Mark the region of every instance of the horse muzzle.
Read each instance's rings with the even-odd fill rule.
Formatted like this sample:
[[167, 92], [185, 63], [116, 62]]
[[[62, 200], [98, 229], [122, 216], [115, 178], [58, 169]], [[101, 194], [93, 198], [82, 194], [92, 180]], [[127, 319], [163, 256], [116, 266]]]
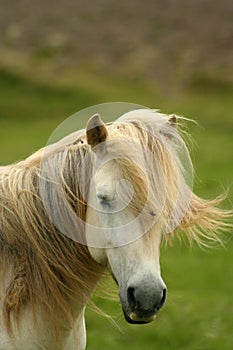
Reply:
[[126, 300], [122, 300], [124, 298], [121, 298], [122, 304], [123, 311], [125, 318], [128, 323], [137, 324], [143, 324], [152, 322], [155, 318], [159, 310], [161, 309], [165, 302], [167, 293], [166, 286], [161, 279], [160, 283], [156, 283], [157, 281], [148, 285], [148, 283], [142, 283], [138, 286], [130, 284], [125, 293]]

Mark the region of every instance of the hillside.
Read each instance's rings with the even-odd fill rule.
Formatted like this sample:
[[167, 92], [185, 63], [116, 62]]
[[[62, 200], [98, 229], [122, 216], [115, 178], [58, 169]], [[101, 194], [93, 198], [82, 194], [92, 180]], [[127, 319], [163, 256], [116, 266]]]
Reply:
[[232, 81], [232, 67], [233, 55], [232, 46], [233, 28], [232, 24], [233, 12], [233, 3], [229, 0], [154, 0], [139, 0], [119, 2], [112, 0], [101, 0], [93, 1], [75, 0], [41, 1], [29, 0], [1, 1], [0, 10], [0, 66], [33, 71], [35, 75], [42, 75], [50, 79], [69, 72], [87, 71], [99, 75], [119, 76], [125, 79], [145, 80], [157, 85], [169, 85], [185, 87], [194, 84], [204, 83], [229, 85]]

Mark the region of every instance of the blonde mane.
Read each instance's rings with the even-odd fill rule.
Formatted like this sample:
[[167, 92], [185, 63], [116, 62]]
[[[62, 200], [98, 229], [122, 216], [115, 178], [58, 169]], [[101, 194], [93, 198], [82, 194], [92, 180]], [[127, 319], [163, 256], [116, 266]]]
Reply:
[[[8, 331], [11, 331], [11, 314], [16, 320], [20, 317], [20, 312], [28, 303], [32, 308], [37, 304], [42, 305], [51, 318], [55, 326], [59, 326], [59, 318], [63, 323], [65, 315], [69, 322], [73, 322], [71, 303], [88, 300], [97, 281], [103, 272], [103, 268], [92, 259], [86, 246], [78, 243], [60, 233], [49, 219], [44, 208], [39, 192], [40, 164], [43, 154], [43, 149], [24, 161], [3, 168], [0, 172], [0, 247], [1, 253], [0, 257], [2, 274], [11, 266], [11, 281], [6, 287], [6, 292], [4, 302], [4, 315]], [[86, 205], [79, 196], [77, 173], [73, 170], [79, 167], [82, 168], [82, 162], [85, 154], [90, 151], [87, 145], [76, 143], [61, 148], [59, 143], [52, 151], [50, 155], [52, 161], [58, 159], [64, 162], [63, 155], [66, 162], [64, 170], [71, 172], [73, 179], [68, 197], [77, 215], [85, 219]], [[64, 183], [64, 189], [68, 185]], [[70, 170], [66, 165], [69, 164]], [[64, 151], [68, 148], [68, 152]]]
[[[49, 316], [55, 328], [59, 328], [65, 317], [72, 325], [73, 320], [72, 304], [79, 303], [79, 299], [87, 301], [104, 269], [91, 258], [87, 247], [64, 235], [58, 230], [48, 216], [41, 198], [39, 188], [41, 162], [49, 163], [49, 169], [62, 179], [62, 189], [73, 212], [85, 222], [87, 204], [79, 185], [80, 183], [85, 184], [85, 193], [88, 193], [90, 177], [93, 166], [93, 160], [91, 148], [86, 142], [84, 130], [82, 130], [69, 136], [56, 144], [44, 148], [20, 163], [0, 168], [0, 259], [2, 274], [7, 270], [7, 266], [11, 267], [11, 277], [6, 289], [3, 302], [5, 323], [9, 332], [11, 331], [11, 323], [12, 317], [18, 321], [21, 312], [25, 306], [30, 305], [33, 311], [36, 304], [41, 305]], [[174, 146], [173, 139], [177, 134], [176, 128], [168, 123], [168, 117], [158, 114], [149, 114], [143, 119], [136, 115], [129, 114], [108, 126], [109, 138], [113, 146], [110, 152], [118, 154], [121, 150], [121, 143], [134, 141], [144, 147], [149, 149], [151, 154], [158, 163], [166, 176], [165, 183], [167, 190], [165, 201], [165, 209], [161, 216], [161, 220], [164, 224], [171, 216], [177, 192], [177, 167], [181, 169], [178, 151]], [[221, 241], [217, 231], [227, 229], [225, 221], [231, 214], [227, 211], [216, 207], [222, 201], [221, 197], [210, 201], [202, 199], [192, 193], [189, 205], [174, 232], [184, 231], [190, 242], [195, 241], [200, 244], [206, 241]], [[148, 184], [145, 180], [143, 169], [132, 162], [130, 149], [124, 147], [123, 151], [126, 156], [117, 160], [124, 178], [130, 181], [134, 186], [135, 194], [130, 204], [133, 211], [140, 212], [147, 200]], [[155, 198], [159, 199], [158, 173], [153, 164], [148, 164], [146, 157], [144, 166], [155, 193]], [[49, 190], [50, 183], [48, 178], [45, 183], [52, 207], [56, 203]], [[164, 234], [165, 238], [172, 235]]]
[[[221, 209], [219, 206], [226, 198], [226, 193], [220, 195], [216, 198], [210, 200], [206, 200], [195, 195], [184, 177], [187, 169], [184, 169], [180, 159], [182, 156], [180, 148], [187, 147], [182, 138], [185, 137], [188, 144], [189, 140], [189, 136], [185, 130], [184, 122], [189, 120], [179, 116], [175, 116], [178, 122], [176, 126], [169, 124], [169, 117], [156, 111], [147, 110], [130, 112], [117, 120], [116, 124], [120, 131], [121, 142], [125, 139], [135, 140], [149, 150], [156, 163], [158, 163], [162, 170], [164, 184], [162, 185], [159, 180], [159, 172], [155, 172], [156, 166], [151, 166], [144, 155], [143, 167], [138, 167], [130, 161], [135, 158], [130, 151], [130, 157], [119, 161], [123, 174], [123, 178], [128, 179], [134, 186], [135, 195], [133, 200], [130, 205], [134, 208], [138, 208], [137, 212], [141, 211], [147, 199], [148, 184], [145, 181], [145, 172], [149, 173], [149, 181], [151, 182], [155, 201], [160, 198], [161, 186], [166, 186], [166, 193], [165, 204], [159, 220], [160, 225], [165, 226], [166, 222], [172, 214], [179, 216], [179, 211], [182, 216], [175, 228], [167, 234], [164, 231], [164, 239], [170, 242], [173, 237], [183, 233], [187, 238], [190, 245], [194, 242], [203, 247], [210, 247], [213, 243], [224, 244], [221, 233], [228, 231], [233, 226], [230, 222], [233, 214], [232, 210]], [[177, 199], [180, 183], [183, 187], [183, 192], [190, 191], [187, 204], [187, 199], [181, 197], [181, 201], [178, 204], [178, 213], [173, 212], [174, 206], [177, 206]], [[119, 137], [117, 132], [114, 137]], [[179, 184], [176, 177], [179, 177]], [[150, 207], [153, 208], [153, 202]]]

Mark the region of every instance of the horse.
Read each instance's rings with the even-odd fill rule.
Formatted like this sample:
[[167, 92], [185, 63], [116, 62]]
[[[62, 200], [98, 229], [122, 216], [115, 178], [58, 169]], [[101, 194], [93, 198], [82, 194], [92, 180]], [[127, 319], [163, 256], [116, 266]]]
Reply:
[[104, 123], [98, 114], [90, 118], [85, 129], [74, 132], [61, 140], [38, 151], [22, 161], [0, 168], [0, 350], [73, 350], [84, 350], [86, 346], [85, 309], [102, 275], [108, 270], [119, 287], [119, 297], [126, 321], [133, 324], [151, 323], [166, 301], [167, 287], [161, 276], [159, 258], [161, 241], [169, 241], [176, 235], [186, 234], [190, 243], [221, 242], [219, 231], [226, 229], [229, 212], [218, 207], [222, 196], [211, 200], [203, 199], [194, 194], [191, 186], [192, 178], [192, 165], [181, 128], [184, 118], [173, 115], [166, 115], [154, 110], [142, 109], [125, 113], [113, 123]]

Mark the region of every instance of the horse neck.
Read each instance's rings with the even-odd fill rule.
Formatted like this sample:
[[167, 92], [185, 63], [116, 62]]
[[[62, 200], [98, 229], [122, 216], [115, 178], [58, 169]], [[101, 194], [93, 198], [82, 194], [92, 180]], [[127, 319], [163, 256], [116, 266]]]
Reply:
[[[5, 269], [11, 268], [11, 289], [5, 299], [7, 304], [12, 293], [17, 294], [16, 304], [9, 306], [9, 315], [12, 307], [15, 311], [15, 316], [20, 311], [21, 306], [25, 304], [25, 300], [30, 300], [31, 304], [41, 302], [51, 313], [56, 321], [59, 310], [72, 310], [72, 316], [77, 317], [90, 298], [103, 272], [103, 267], [93, 260], [87, 247], [75, 242], [58, 232], [45, 215], [42, 203], [36, 191], [36, 185], [35, 176], [31, 177], [30, 172], [38, 173], [34, 162], [32, 167], [27, 163], [26, 171], [23, 164], [4, 168], [0, 173], [0, 235], [1, 260], [5, 263]], [[18, 286], [19, 282], [26, 287], [19, 290]], [[26, 203], [29, 203], [28, 198], [32, 203], [25, 208]], [[13, 192], [12, 183], [17, 184]], [[26, 191], [20, 191], [27, 184]]]

